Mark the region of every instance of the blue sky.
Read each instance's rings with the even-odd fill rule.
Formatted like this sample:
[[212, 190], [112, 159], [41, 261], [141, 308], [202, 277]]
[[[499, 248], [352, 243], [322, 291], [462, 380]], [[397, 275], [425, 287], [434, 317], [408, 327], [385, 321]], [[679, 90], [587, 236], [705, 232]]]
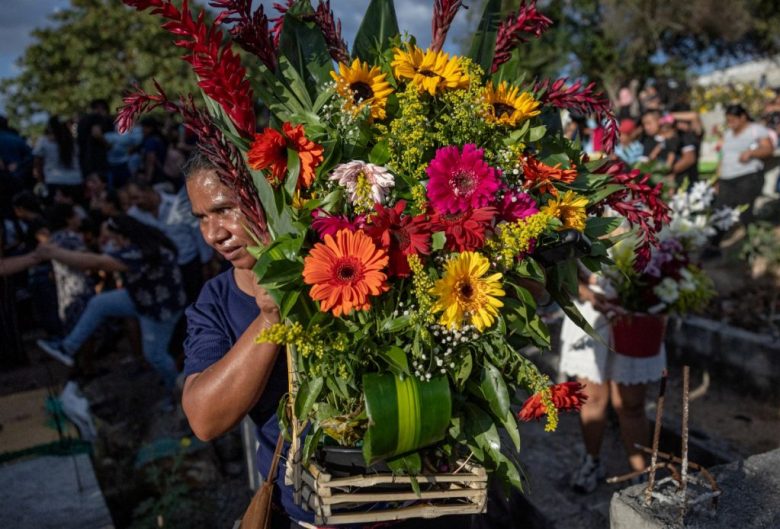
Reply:
[[[2, 0], [2, 9], [3, 15], [0, 19], [0, 78], [12, 76], [17, 72], [14, 62], [32, 41], [30, 33], [33, 29], [47, 25], [47, 16], [70, 5], [69, 0]], [[434, 0], [395, 0], [400, 29], [416, 35], [420, 44], [427, 45], [430, 41], [431, 7]], [[337, 18], [342, 19], [342, 31], [350, 47], [367, 5], [367, 0], [331, 0], [331, 5]], [[457, 16], [450, 35], [465, 31], [466, 23], [465, 11], [461, 10]], [[277, 0], [262, 0], [263, 4], [269, 7]]]

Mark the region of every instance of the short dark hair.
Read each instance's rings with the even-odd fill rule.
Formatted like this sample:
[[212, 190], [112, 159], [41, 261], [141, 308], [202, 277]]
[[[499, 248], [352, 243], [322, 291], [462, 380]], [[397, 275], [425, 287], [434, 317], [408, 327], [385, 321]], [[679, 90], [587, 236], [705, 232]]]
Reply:
[[751, 118], [745, 107], [740, 104], [731, 104], [726, 107], [725, 111], [725, 115], [729, 115], [739, 117], [746, 117], [750, 122]]
[[41, 213], [41, 204], [37, 197], [29, 190], [25, 190], [15, 194], [12, 198], [12, 206], [24, 209], [39, 214]]
[[649, 115], [653, 115], [657, 118], [660, 119], [662, 116], [662, 112], [658, 109], [649, 109], [644, 112], [641, 117], [642, 118]]
[[48, 226], [53, 231], [61, 230], [66, 227], [69, 220], [76, 214], [73, 205], [64, 203], [56, 203], [49, 208], [47, 215]]
[[214, 170], [217, 171], [218, 167], [205, 153], [203, 149], [198, 144], [182, 168], [186, 180], [190, 179], [193, 176], [201, 172]]

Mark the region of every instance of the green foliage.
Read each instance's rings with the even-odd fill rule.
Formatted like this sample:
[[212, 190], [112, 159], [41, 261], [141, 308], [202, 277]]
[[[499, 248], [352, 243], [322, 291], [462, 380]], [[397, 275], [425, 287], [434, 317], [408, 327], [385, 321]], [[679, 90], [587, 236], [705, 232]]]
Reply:
[[770, 267], [775, 268], [780, 267], [780, 241], [776, 235], [775, 228], [770, 222], [757, 222], [747, 226], [747, 236], [740, 250], [740, 257], [752, 264], [759, 259], [764, 259]]
[[41, 112], [69, 116], [84, 111], [92, 99], [107, 98], [112, 109], [121, 105], [122, 93], [136, 83], [149, 90], [153, 90], [152, 77], [158, 80], [171, 94], [191, 92], [195, 84], [195, 77], [188, 64], [181, 60], [182, 50], [171, 45], [172, 37], [160, 27], [160, 18], [144, 13], [137, 13], [117, 0], [72, 0], [70, 7], [56, 12], [49, 17], [50, 25], [32, 31], [33, 41], [17, 63], [20, 73], [15, 77], [3, 80], [0, 89], [6, 99], [6, 106], [10, 120], [22, 127], [27, 127], [35, 114]]
[[357, 31], [353, 48], [353, 56], [374, 64], [379, 59], [391, 40], [399, 34], [398, 24], [393, 0], [371, 0], [364, 17]]

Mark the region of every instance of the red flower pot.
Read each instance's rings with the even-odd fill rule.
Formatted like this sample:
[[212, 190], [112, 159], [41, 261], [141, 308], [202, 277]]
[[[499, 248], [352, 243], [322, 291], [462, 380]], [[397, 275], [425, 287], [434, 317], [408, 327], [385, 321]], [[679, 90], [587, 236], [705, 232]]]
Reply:
[[659, 354], [664, 340], [667, 316], [638, 313], [633, 313], [621, 316], [613, 320], [611, 324], [612, 346], [617, 353], [627, 356], [640, 358], [651, 357]]

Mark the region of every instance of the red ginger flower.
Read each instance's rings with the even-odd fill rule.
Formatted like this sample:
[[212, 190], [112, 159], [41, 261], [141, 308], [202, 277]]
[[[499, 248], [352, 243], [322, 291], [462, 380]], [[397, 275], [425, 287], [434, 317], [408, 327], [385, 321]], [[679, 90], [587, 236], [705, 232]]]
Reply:
[[595, 209], [608, 205], [627, 220], [632, 228], [637, 226], [641, 242], [636, 250], [635, 269], [641, 273], [651, 258], [651, 248], [658, 245], [658, 234], [665, 224], [669, 223], [670, 219], [668, 206], [663, 201], [661, 196], [663, 187], [661, 183], [654, 186], [649, 185], [650, 174], [641, 175], [640, 171], [636, 169], [625, 172], [623, 163], [610, 163], [601, 167], [595, 172], [612, 175], [612, 183], [623, 185], [624, 189], [610, 195], [601, 203], [594, 205]]
[[393, 208], [386, 207], [381, 204], [375, 204], [375, 214], [370, 217], [369, 223], [365, 226], [364, 230], [374, 241], [377, 246], [386, 250], [389, 255], [389, 276], [408, 277], [411, 273], [407, 257], [411, 255], [428, 255], [430, 251], [430, 244], [431, 232], [424, 216], [403, 215], [406, 205], [405, 200], [399, 200]]
[[208, 96], [220, 104], [242, 135], [249, 137], [255, 132], [255, 118], [253, 106], [253, 94], [240, 58], [231, 48], [228, 42], [223, 43], [222, 32], [216, 29], [217, 22], [211, 28], [205, 21], [205, 16], [202, 10], [198, 13], [197, 19], [193, 19], [187, 0], [183, 0], [181, 11], [169, 0], [124, 0], [126, 4], [141, 11], [151, 8], [153, 13], [169, 20], [161, 26], [177, 37], [175, 45], [189, 50], [189, 54], [183, 57], [186, 62], [190, 63], [199, 80], [198, 84]]
[[595, 93], [596, 84], [592, 82], [584, 86], [580, 80], [567, 87], [566, 84], [567, 78], [562, 78], [552, 82], [548, 79], [542, 82], [538, 82], [535, 87], [536, 97], [542, 104], [549, 104], [558, 108], [571, 110], [578, 114], [587, 115], [594, 114], [597, 122], [604, 122], [604, 147], [608, 153], [613, 151], [616, 144], [619, 131], [617, 121], [612, 111], [609, 99], [601, 92]]
[[455, 16], [462, 4], [462, 0], [435, 0], [433, 8], [431, 49], [435, 51], [441, 51], [448, 32]]
[[537, 11], [535, 0], [527, 4], [523, 2], [516, 14], [509, 15], [499, 26], [496, 41], [495, 51], [491, 71], [496, 72], [501, 64], [506, 62], [510, 59], [512, 50], [520, 43], [528, 40], [524, 34], [530, 34], [537, 38], [552, 24], [552, 20]]
[[495, 208], [487, 207], [454, 214], [446, 214], [435, 212], [431, 215], [430, 226], [430, 232], [444, 231], [446, 238], [445, 250], [460, 252], [479, 250], [484, 245], [486, 230], [491, 227], [496, 212]]
[[[584, 386], [577, 382], [566, 382], [548, 387], [551, 395], [551, 401], [558, 411], [579, 411], [587, 398], [583, 391]], [[547, 410], [542, 400], [542, 396], [541, 392], [537, 392], [525, 401], [518, 415], [518, 419], [525, 421], [537, 420], [543, 417], [547, 414]]]
[[269, 180], [273, 186], [277, 186], [284, 182], [287, 170], [288, 149], [293, 149], [298, 153], [300, 161], [300, 173], [297, 187], [310, 187], [315, 177], [315, 169], [323, 160], [323, 147], [306, 138], [303, 125], [293, 126], [290, 122], [285, 122], [282, 127], [282, 132], [267, 127], [262, 133], [257, 134], [247, 155], [248, 164], [252, 169], [259, 170], [270, 169], [271, 173]]
[[269, 28], [269, 20], [261, 4], [253, 13], [251, 12], [252, 0], [211, 0], [208, 4], [212, 7], [224, 10], [217, 19], [221, 23], [233, 24], [228, 30], [233, 40], [245, 50], [255, 55], [272, 71], [276, 69], [276, 52], [277, 44]]
[[333, 60], [337, 62], [346, 64], [350, 62], [350, 57], [346, 43], [342, 37], [341, 28], [341, 20], [336, 20], [330, 7], [330, 0], [320, 0], [314, 15], [314, 21], [320, 29], [326, 42], [330, 54]]
[[554, 166], [550, 166], [538, 160], [532, 156], [527, 156], [524, 161], [523, 171], [524, 177], [524, 187], [528, 189], [536, 189], [541, 193], [549, 193], [557, 197], [558, 191], [553, 184], [553, 182], [559, 182], [567, 184], [571, 183], [576, 179], [577, 175], [576, 167], [573, 164], [571, 169], [562, 169], [560, 163]]

